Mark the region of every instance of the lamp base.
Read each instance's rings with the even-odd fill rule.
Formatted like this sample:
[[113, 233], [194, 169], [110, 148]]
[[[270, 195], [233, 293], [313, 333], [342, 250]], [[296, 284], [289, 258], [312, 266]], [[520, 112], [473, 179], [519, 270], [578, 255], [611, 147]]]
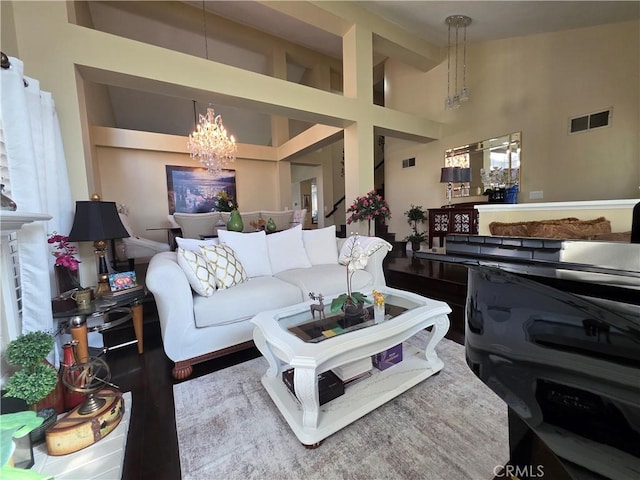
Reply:
[[95, 291], [95, 296], [98, 297], [104, 296], [106, 294], [110, 294], [111, 290], [108, 281], [104, 282], [106, 281], [99, 280], [97, 287]]

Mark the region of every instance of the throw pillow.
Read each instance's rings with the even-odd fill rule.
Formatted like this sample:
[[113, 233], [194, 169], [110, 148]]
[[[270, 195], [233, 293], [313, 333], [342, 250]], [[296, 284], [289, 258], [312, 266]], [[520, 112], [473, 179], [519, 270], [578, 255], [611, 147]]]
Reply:
[[251, 278], [257, 276], [272, 275], [271, 265], [269, 259], [266, 237], [265, 231], [250, 233], [243, 233], [222, 230], [218, 232], [220, 243], [231, 247], [244, 267], [248, 276]]
[[216, 280], [216, 284], [219, 289], [225, 289], [243, 282], [248, 279], [246, 272], [241, 262], [237, 257], [232, 249], [225, 245], [204, 246], [200, 249], [212, 269], [215, 273]]
[[297, 268], [310, 268], [311, 264], [307, 256], [302, 239], [302, 225], [297, 226], [280, 232], [271, 234], [266, 236], [269, 258], [272, 272], [274, 275], [282, 271]]
[[189, 238], [176, 237], [177, 246], [186, 250], [193, 250], [199, 253], [200, 246], [203, 245], [207, 246], [214, 245], [219, 245], [219, 240], [214, 238], [214, 239], [201, 240]]
[[184, 249], [179, 247], [177, 254], [177, 262], [184, 272], [193, 290], [198, 294], [207, 297], [212, 296], [216, 289], [216, 278], [214, 270], [210, 266], [206, 259], [198, 252], [191, 250]]
[[338, 264], [338, 256], [336, 238], [336, 227], [333, 225], [325, 228], [312, 230], [303, 230], [302, 235], [303, 243], [309, 260], [311, 265], [330, 264]]

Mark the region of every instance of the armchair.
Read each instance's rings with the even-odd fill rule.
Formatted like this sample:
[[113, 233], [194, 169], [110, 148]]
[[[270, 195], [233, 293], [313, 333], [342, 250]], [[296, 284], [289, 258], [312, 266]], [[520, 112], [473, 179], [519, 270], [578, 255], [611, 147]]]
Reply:
[[153, 256], [158, 253], [166, 251], [170, 251], [170, 246], [166, 243], [159, 242], [149, 239], [143, 238], [135, 234], [131, 225], [126, 207], [118, 204], [118, 209], [120, 220], [130, 236], [116, 241], [116, 259], [120, 261], [128, 261], [130, 270], [133, 270], [135, 265], [135, 259], [145, 260], [147, 261]]

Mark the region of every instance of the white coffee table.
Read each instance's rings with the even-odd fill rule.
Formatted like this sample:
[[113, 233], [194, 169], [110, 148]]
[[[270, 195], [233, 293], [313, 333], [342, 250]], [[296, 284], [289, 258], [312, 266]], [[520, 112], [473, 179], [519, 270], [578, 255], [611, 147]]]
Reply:
[[[263, 385], [299, 440], [307, 447], [317, 447], [322, 440], [441, 370], [444, 365], [435, 352], [435, 347], [448, 331], [450, 307], [446, 303], [401, 290], [383, 287], [377, 289], [385, 295], [388, 308], [396, 314], [383, 322], [345, 333], [314, 343], [304, 340], [288, 330], [313, 321], [308, 302], [278, 310], [263, 312], [254, 317], [254, 343], [270, 364], [262, 380]], [[346, 387], [344, 395], [320, 406], [317, 383], [318, 374], [381, 352], [405, 341], [427, 327], [433, 327], [423, 350], [403, 343], [403, 361], [382, 371], [373, 368], [371, 377]], [[292, 394], [282, 380], [282, 372], [288, 368], [294, 368], [294, 385], [296, 396]], [[329, 306], [332, 299], [325, 299], [326, 316], [330, 316]]]

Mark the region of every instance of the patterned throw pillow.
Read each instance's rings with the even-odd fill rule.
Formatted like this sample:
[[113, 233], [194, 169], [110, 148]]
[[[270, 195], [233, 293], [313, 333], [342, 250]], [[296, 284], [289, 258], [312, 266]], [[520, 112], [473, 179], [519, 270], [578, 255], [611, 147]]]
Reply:
[[207, 297], [212, 296], [216, 289], [216, 278], [214, 270], [209, 264], [203, 255], [195, 251], [178, 248], [177, 260], [179, 265], [184, 272], [193, 290], [198, 294]]
[[247, 273], [231, 247], [224, 245], [216, 246], [202, 246], [201, 251], [215, 273], [216, 280], [216, 284], [219, 289], [225, 289], [243, 282], [248, 279]]

